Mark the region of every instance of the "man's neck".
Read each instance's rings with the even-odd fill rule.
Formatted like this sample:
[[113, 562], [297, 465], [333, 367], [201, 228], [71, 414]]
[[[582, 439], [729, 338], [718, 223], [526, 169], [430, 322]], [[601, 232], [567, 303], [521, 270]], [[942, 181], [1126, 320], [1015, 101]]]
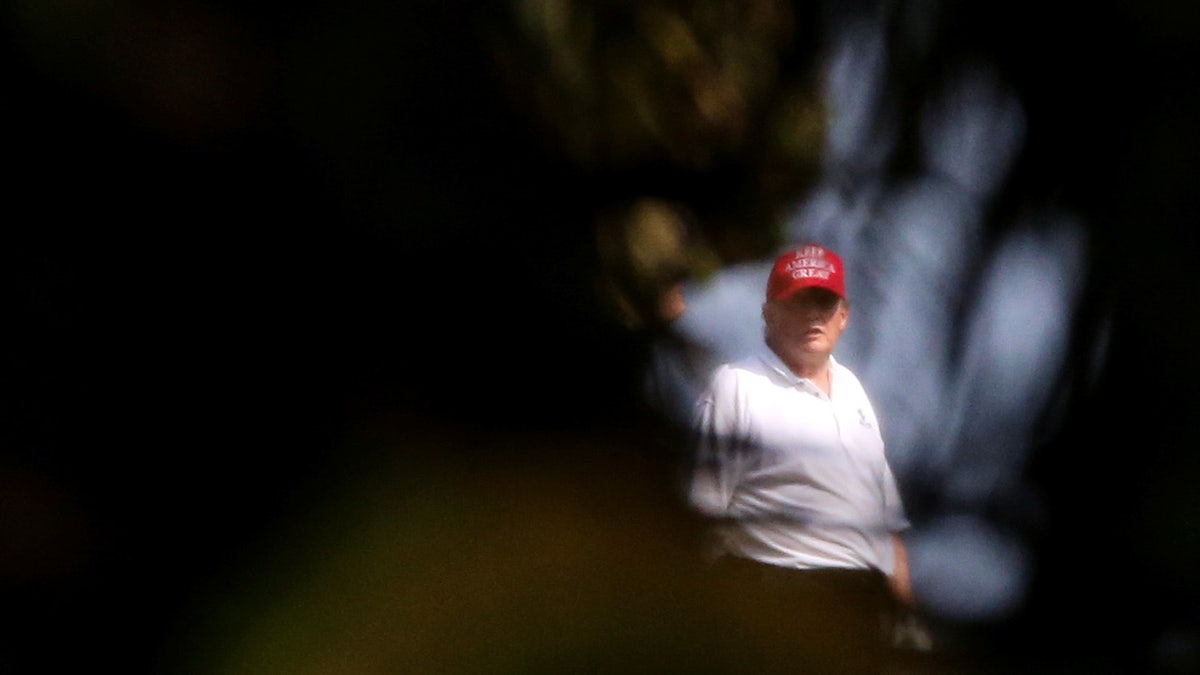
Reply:
[[805, 367], [799, 368], [795, 366], [789, 366], [797, 376], [808, 379], [828, 396], [831, 395], [831, 373], [832, 369], [828, 357], [824, 361], [818, 364], [806, 364]]
[[829, 396], [831, 387], [831, 357], [827, 355], [821, 356], [815, 355], [810, 358], [793, 359], [788, 356], [780, 350], [775, 349], [768, 340], [768, 345], [790, 371], [798, 377], [810, 380]]

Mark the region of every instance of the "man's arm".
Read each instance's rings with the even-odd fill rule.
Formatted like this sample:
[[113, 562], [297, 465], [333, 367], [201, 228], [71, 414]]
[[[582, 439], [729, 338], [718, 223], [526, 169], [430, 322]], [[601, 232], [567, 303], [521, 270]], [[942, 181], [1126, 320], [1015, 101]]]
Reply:
[[894, 567], [893, 572], [889, 579], [889, 584], [895, 597], [901, 601], [905, 606], [912, 606], [915, 600], [912, 588], [906, 548], [902, 538], [898, 533], [893, 533], [892, 537], [894, 548]]
[[732, 373], [722, 368], [712, 380], [709, 387], [697, 403], [693, 424], [695, 451], [689, 494], [691, 506], [704, 515], [721, 518], [728, 516], [734, 491], [741, 475], [746, 458], [740, 432], [728, 391], [734, 388], [731, 383]]

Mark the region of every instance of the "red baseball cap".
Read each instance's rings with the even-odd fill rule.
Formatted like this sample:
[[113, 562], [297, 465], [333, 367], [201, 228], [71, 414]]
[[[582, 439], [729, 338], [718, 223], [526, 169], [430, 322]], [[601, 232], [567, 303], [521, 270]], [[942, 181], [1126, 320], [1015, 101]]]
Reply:
[[766, 295], [769, 301], [782, 300], [803, 289], [813, 287], [826, 289], [845, 299], [844, 268], [840, 257], [832, 251], [816, 244], [806, 244], [777, 257], [768, 280]]

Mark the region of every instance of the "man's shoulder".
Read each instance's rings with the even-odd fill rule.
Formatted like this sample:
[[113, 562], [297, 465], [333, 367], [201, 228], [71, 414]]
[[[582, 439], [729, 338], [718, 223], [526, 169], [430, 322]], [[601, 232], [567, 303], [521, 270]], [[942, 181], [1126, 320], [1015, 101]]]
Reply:
[[845, 364], [833, 359], [832, 364], [837, 373], [836, 377], [843, 385], [843, 387], [848, 386], [856, 395], [864, 397], [866, 396], [865, 388], [861, 381], [852, 369]]
[[712, 374], [712, 381], [715, 386], [730, 385], [751, 380], [769, 379], [772, 375], [773, 371], [760, 355], [752, 354], [724, 362], [715, 369]]
[[743, 373], [762, 374], [772, 370], [761, 352], [751, 352], [739, 356], [722, 363], [718, 370], [723, 369], [727, 371]]

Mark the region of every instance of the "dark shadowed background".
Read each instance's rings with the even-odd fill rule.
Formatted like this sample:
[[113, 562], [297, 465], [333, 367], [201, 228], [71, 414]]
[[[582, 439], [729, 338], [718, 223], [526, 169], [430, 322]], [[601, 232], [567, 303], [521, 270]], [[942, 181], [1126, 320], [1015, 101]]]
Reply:
[[[677, 574], [691, 521], [672, 510], [677, 431], [639, 397], [648, 337], [617, 322], [596, 297], [595, 216], [645, 194], [685, 203], [719, 259], [729, 264], [766, 255], [776, 240], [772, 217], [806, 186], [813, 144], [774, 134], [772, 110], [790, 107], [801, 125], [818, 14], [802, 3], [752, 2], [722, 20], [671, 2], [645, 25], [700, 36], [693, 55], [682, 37], [653, 55], [696, 87], [678, 91], [639, 76], [634, 14], [620, 3], [597, 3], [590, 32], [521, 32], [580, 20], [582, 3], [353, 2], [241, 3], [213, 1], [140, 4], [17, 1], [4, 9], [5, 152], [3, 416], [0, 420], [0, 672], [62, 672], [108, 664], [123, 671], [324, 672], [525, 672], [591, 663], [611, 642], [629, 663], [721, 668], [672, 646], [718, 634]], [[961, 639], [979, 669], [1043, 663], [1181, 673], [1200, 665], [1200, 477], [1196, 290], [1200, 94], [1194, 77], [1200, 10], [1170, 1], [1048, 7], [1043, 3], [894, 3], [935, 13], [940, 36], [923, 72], [963, 56], [987, 58], [1022, 97], [1028, 137], [998, 210], [1053, 204], [1079, 213], [1089, 232], [1090, 285], [1080, 320], [1106, 326], [1104, 359], [1027, 470], [1045, 505], [1035, 537], [1038, 569], [1026, 605], [1001, 621], [970, 627]], [[579, 73], [580, 34], [629, 71], [593, 91]], [[726, 33], [742, 70], [688, 71]], [[569, 575], [519, 601], [505, 582], [533, 588], [568, 569]], [[631, 96], [649, 101], [627, 117], [604, 117]], [[460, 648], [475, 630], [498, 645], [475, 653]], [[576, 607], [561, 618], [525, 608], [557, 602]], [[666, 606], [667, 622], [617, 618]], [[549, 656], [544, 631], [570, 632]], [[596, 570], [635, 569], [609, 585]], [[629, 609], [612, 606], [631, 587], [638, 599]], [[661, 631], [643, 645], [631, 631]], [[388, 613], [388, 597], [412, 612]], [[527, 631], [491, 625], [524, 620]], [[312, 641], [333, 634], [328, 651]]]

